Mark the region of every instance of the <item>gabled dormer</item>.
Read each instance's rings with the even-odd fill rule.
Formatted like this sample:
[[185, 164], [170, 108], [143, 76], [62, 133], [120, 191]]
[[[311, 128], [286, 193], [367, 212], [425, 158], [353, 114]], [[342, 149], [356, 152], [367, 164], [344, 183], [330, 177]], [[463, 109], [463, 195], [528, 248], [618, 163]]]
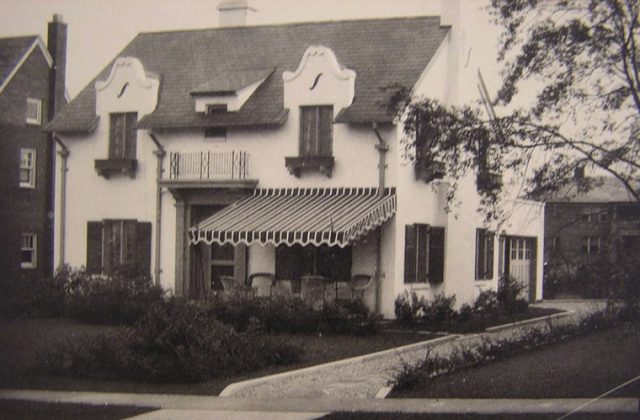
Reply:
[[99, 80], [95, 82], [96, 98], [96, 115], [101, 118], [100, 124], [106, 124], [100, 130], [105, 133], [108, 126], [108, 144], [103, 151], [105, 158], [95, 160], [95, 168], [98, 174], [107, 178], [114, 175], [124, 174], [134, 178], [137, 168], [137, 121], [153, 111], [156, 107], [158, 98], [159, 80], [158, 76], [145, 72], [143, 65], [136, 57], [120, 57], [114, 63], [106, 80]]
[[284, 92], [284, 106], [293, 112], [297, 111], [300, 124], [298, 156], [285, 157], [285, 164], [291, 174], [299, 177], [303, 171], [317, 171], [330, 177], [334, 166], [333, 145], [333, 124], [335, 116], [343, 109], [350, 106], [354, 101], [356, 72], [340, 65], [336, 56], [331, 49], [323, 46], [309, 46], [305, 52], [296, 70], [292, 72], [288, 71], [283, 72]]
[[220, 71], [212, 74], [210, 79], [190, 91], [190, 95], [194, 98], [195, 111], [199, 113], [234, 112], [240, 110], [245, 103], [262, 83], [273, 73], [274, 69], [254, 69], [250, 70], [236, 70]]

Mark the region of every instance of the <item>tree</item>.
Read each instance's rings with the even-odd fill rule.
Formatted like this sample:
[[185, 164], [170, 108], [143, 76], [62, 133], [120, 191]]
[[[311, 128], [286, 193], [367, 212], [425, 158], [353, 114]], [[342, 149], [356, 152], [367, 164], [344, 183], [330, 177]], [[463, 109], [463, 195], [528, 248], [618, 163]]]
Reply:
[[[621, 181], [636, 200], [640, 201], [640, 79], [639, 22], [640, 2], [632, 0], [491, 0], [489, 10], [494, 20], [502, 29], [498, 58], [503, 64], [503, 81], [496, 101], [487, 108], [489, 117], [471, 107], [446, 107], [434, 100], [412, 97], [410, 92], [401, 89], [393, 99], [407, 122], [405, 131], [407, 155], [446, 163], [448, 172], [454, 180], [474, 169], [480, 174], [511, 169], [522, 179], [526, 179], [524, 193], [530, 197], [544, 198], [545, 194], [556, 191], [568, 182], [576, 169], [590, 165], [608, 173]], [[498, 199], [498, 185], [483, 192], [487, 203]], [[492, 115], [493, 106], [497, 106], [498, 118]], [[580, 187], [587, 189], [590, 185], [587, 179]]]

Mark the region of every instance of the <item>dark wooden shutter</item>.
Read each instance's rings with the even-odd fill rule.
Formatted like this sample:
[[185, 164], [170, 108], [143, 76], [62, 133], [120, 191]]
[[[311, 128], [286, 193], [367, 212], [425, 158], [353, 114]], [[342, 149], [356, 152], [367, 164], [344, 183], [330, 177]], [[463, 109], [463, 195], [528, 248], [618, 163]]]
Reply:
[[416, 280], [416, 256], [417, 251], [416, 246], [417, 234], [415, 225], [405, 225], [405, 250], [404, 273], [404, 283], [414, 283]]
[[425, 224], [415, 224], [417, 237], [416, 240], [417, 253], [416, 264], [416, 282], [426, 283], [428, 279], [428, 266], [430, 257], [429, 254], [429, 226]]
[[118, 114], [110, 114], [109, 137], [109, 159], [117, 159], [117, 134]]
[[332, 139], [333, 117], [333, 106], [323, 106], [319, 107], [318, 136], [318, 154], [321, 156], [332, 156]]
[[87, 248], [86, 269], [89, 274], [98, 274], [102, 272], [102, 258], [103, 226], [102, 222], [87, 222]]
[[139, 222], [135, 224], [135, 263], [136, 271], [143, 275], [150, 275], [151, 249], [151, 242], [152, 224], [148, 222]]
[[315, 152], [315, 147], [314, 145], [315, 141], [316, 113], [314, 108], [310, 107], [300, 107], [300, 139], [299, 156], [312, 156]]
[[476, 270], [475, 278], [479, 280], [484, 278], [483, 276], [485, 271], [484, 262], [485, 249], [484, 248], [485, 244], [484, 237], [483, 232], [484, 234], [484, 229], [476, 229], [476, 251], [475, 266]]
[[487, 257], [485, 275], [485, 279], [492, 279], [494, 276], [494, 242], [495, 236], [493, 232], [485, 232], [486, 244], [486, 251]]
[[103, 241], [102, 245], [103, 257], [103, 271], [106, 273], [111, 273], [119, 264], [119, 254], [120, 250], [119, 229], [120, 225], [117, 221], [111, 220], [105, 220], [103, 223]]
[[431, 227], [429, 240], [429, 265], [428, 270], [430, 283], [435, 284], [443, 283], [444, 273], [445, 231], [445, 228], [441, 227]]
[[125, 149], [124, 152], [124, 157], [128, 159], [136, 159], [136, 154], [137, 132], [136, 126], [137, 122], [137, 113], [126, 113], [126, 120], [124, 138], [124, 144]]

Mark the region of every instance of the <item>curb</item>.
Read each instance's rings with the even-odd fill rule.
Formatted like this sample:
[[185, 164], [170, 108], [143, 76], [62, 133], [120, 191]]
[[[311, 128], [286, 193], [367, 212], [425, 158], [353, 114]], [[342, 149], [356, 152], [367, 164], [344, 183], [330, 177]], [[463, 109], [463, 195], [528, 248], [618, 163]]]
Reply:
[[456, 340], [461, 337], [456, 334], [452, 334], [432, 339], [410, 344], [403, 346], [349, 358], [289, 371], [243, 381], [230, 384], [220, 392], [219, 397], [231, 397], [238, 392], [249, 387], [276, 379], [285, 378], [301, 374], [310, 373], [332, 367], [340, 366], [359, 362], [399, 353], [429, 345], [443, 343]]
[[527, 325], [536, 323], [540, 321], [550, 320], [558, 318], [563, 318], [574, 315], [578, 312], [572, 310], [568, 310], [563, 312], [530, 319], [520, 321], [507, 324], [500, 325], [492, 327], [486, 328], [485, 331], [489, 333], [502, 331], [507, 329], [521, 327]]

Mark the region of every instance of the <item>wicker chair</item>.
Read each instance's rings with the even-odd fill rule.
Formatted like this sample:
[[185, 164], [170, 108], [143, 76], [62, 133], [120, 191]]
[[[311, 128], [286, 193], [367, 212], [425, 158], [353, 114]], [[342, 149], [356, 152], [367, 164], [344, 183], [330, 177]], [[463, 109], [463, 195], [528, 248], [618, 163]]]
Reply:
[[261, 272], [257, 272], [259, 273], [254, 273], [249, 276], [248, 281], [250, 287], [254, 290], [257, 297], [270, 298], [271, 296], [275, 281], [275, 275], [271, 273]]
[[358, 300], [363, 301], [366, 292], [373, 282], [372, 276], [364, 274], [357, 274], [352, 277], [350, 284], [351, 290], [352, 300]]

